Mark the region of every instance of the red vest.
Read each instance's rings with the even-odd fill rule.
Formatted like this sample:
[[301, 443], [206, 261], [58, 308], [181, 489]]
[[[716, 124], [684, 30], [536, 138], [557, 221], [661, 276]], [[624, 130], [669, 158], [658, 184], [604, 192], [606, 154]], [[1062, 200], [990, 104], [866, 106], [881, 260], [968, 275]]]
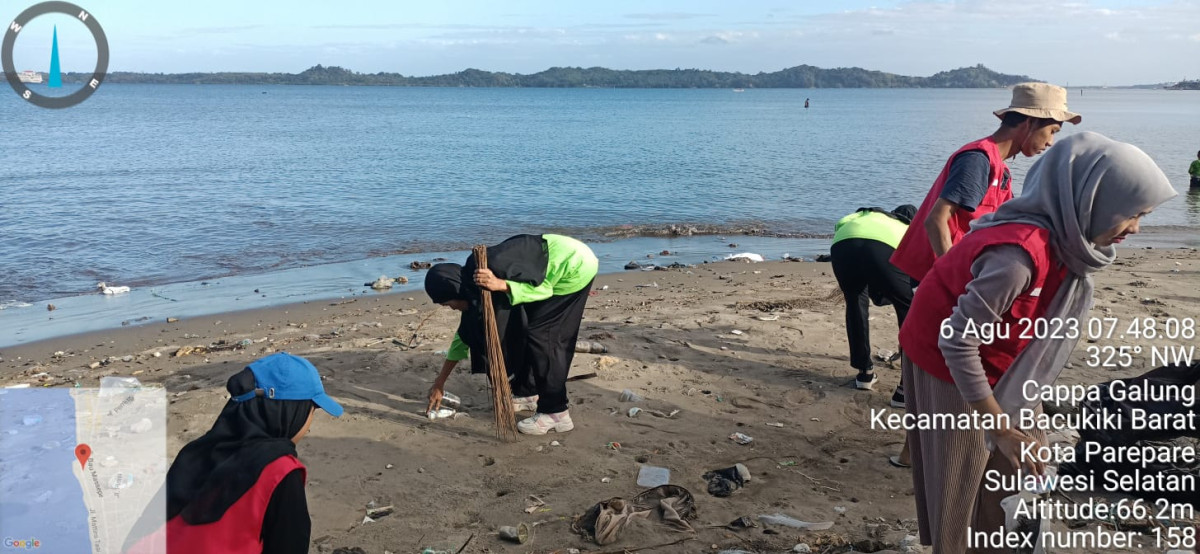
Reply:
[[1034, 332], [1022, 319], [1035, 320], [1045, 314], [1066, 274], [1066, 269], [1058, 264], [1053, 254], [1047, 230], [1027, 224], [1005, 224], [972, 232], [937, 261], [918, 288], [908, 315], [900, 331], [900, 343], [906, 355], [924, 371], [944, 381], [953, 383], [952, 377], [938, 345], [942, 322], [949, 317], [972, 279], [971, 266], [982, 251], [991, 245], [1018, 244], [1032, 257], [1034, 269], [1030, 286], [1017, 297], [998, 325], [999, 329], [1007, 330], [1008, 338], [996, 338], [993, 343], [980, 345], [980, 357], [990, 385], [994, 386], [1020, 352], [1027, 346], [1031, 339], [1020, 336]]
[[950, 157], [914, 217], [906, 233], [890, 259], [891, 263], [918, 281], [924, 281], [925, 275], [933, 265], [935, 257], [924, 223], [933, 207], [942, 194], [953, 161], [961, 153], [969, 151], [982, 151], [988, 156], [990, 168], [988, 192], [973, 212], [963, 209], [956, 210], [948, 223], [952, 244], [956, 244], [970, 229], [971, 221], [994, 211], [1004, 202], [1013, 197], [1012, 186], [1002, 187], [1004, 175], [1008, 167], [1000, 156], [996, 142], [989, 137], [965, 144]]
[[[266, 466], [253, 486], [227, 510], [220, 520], [209, 524], [197, 525], [186, 524], [180, 514], [169, 520], [164, 528], [140, 541], [127, 553], [132, 554], [161, 554], [161, 545], [166, 544], [168, 554], [207, 554], [219, 552], [225, 554], [261, 554], [263, 547], [261, 540], [263, 519], [272, 495], [278, 485], [288, 474], [297, 469], [306, 472], [305, 466], [295, 457], [290, 455], [279, 458]], [[165, 529], [166, 541], [161, 537]]]

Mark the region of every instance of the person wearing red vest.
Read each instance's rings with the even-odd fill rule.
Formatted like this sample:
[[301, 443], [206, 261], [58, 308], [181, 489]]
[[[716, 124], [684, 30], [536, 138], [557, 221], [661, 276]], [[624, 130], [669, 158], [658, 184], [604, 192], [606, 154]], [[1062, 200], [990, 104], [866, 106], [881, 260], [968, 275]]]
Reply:
[[[317, 407], [338, 418], [344, 411], [340, 405], [325, 393], [317, 370], [308, 360], [286, 353], [278, 353], [259, 359], [228, 380], [226, 387], [231, 397], [209, 432], [181, 448], [166, 477], [166, 526], [161, 526], [162, 514], [158, 512], [159, 524], [152, 534], [141, 538], [124, 551], [137, 554], [161, 553], [163, 544], [168, 554], [216, 553], [239, 554], [297, 554], [309, 552], [311, 524], [305, 494], [306, 468], [297, 458], [296, 444], [307, 434]], [[135, 529], [146, 528], [144, 518]]]
[[[908, 428], [920, 538], [936, 554], [988, 551], [973, 541], [974, 533], [995, 532], [1005, 524], [999, 500], [1020, 491], [984, 490], [984, 472], [1040, 474], [1043, 468], [1036, 461], [1019, 459], [1022, 445], [1045, 442], [1042, 430], [1013, 428], [1022, 410], [1040, 410], [1040, 402], [1024, 397], [1024, 384], [1052, 385], [1079, 339], [1022, 339], [1023, 320], [1054, 319], [1083, 322], [1092, 302], [1092, 274], [1115, 261], [1115, 245], [1137, 231], [1141, 216], [1177, 194], [1152, 159], [1136, 147], [1085, 131], [1062, 140], [1031, 168], [1021, 196], [976, 222], [966, 236], [932, 265], [917, 289], [909, 315], [901, 329], [903, 379], [908, 386], [907, 409], [911, 422], [934, 416], [979, 414], [998, 425], [993, 429], [928, 427]], [[986, 324], [1002, 331], [987, 341], [967, 328]]]
[[[1081, 116], [1068, 110], [1066, 89], [1045, 83], [1022, 83], [1013, 87], [1010, 106], [992, 113], [1002, 121], [1000, 127], [991, 135], [960, 147], [947, 161], [919, 208], [908, 230], [893, 254], [891, 263], [910, 276], [916, 284], [920, 282], [938, 257], [942, 256], [969, 231], [971, 222], [995, 210], [1003, 203], [1013, 198], [1010, 171], [1005, 161], [1020, 154], [1031, 158], [1051, 147], [1055, 136], [1066, 122], [1080, 124]], [[901, 408], [905, 405], [904, 383], [902, 378], [892, 394], [891, 406]], [[909, 455], [907, 444], [899, 456], [889, 459], [894, 466], [907, 467]]]

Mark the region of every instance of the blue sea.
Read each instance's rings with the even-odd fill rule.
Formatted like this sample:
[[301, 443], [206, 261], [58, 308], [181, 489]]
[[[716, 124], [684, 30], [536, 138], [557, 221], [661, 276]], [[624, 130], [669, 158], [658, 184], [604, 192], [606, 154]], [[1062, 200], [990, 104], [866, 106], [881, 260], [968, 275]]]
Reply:
[[[455, 258], [475, 242], [493, 244], [517, 232], [566, 232], [596, 244], [609, 271], [663, 248], [681, 252], [677, 260], [694, 263], [749, 249], [769, 256], [814, 255], [826, 250], [834, 221], [861, 206], [918, 205], [950, 153], [963, 143], [991, 133], [999, 123], [990, 111], [1008, 105], [1009, 90], [835, 89], [783, 90], [512, 89], [108, 84], [81, 105], [65, 110], [42, 110], [0, 90], [4, 169], [0, 174], [0, 346], [167, 315], [190, 315], [362, 292], [362, 283], [385, 273], [396, 277], [412, 259]], [[1070, 106], [1085, 117], [1082, 125], [1063, 131], [1092, 130], [1138, 145], [1155, 159], [1182, 193], [1188, 190], [1187, 168], [1199, 148], [1200, 94], [1187, 91], [1091, 89], [1071, 91]], [[1182, 194], [1144, 222], [1188, 246], [1200, 221], [1200, 197]], [[671, 239], [656, 236], [668, 224], [691, 225], [712, 235]], [[135, 288], [127, 299], [101, 298], [93, 294], [98, 281]], [[1022, 158], [1012, 164], [1018, 186], [1033, 160]]]

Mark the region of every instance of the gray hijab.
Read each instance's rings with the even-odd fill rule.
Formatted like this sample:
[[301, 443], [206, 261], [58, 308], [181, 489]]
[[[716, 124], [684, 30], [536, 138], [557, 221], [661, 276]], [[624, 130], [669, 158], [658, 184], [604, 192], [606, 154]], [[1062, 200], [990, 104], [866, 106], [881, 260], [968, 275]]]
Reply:
[[[1094, 285], [1091, 274], [1114, 262], [1116, 252], [1113, 246], [1096, 247], [1092, 240], [1122, 222], [1150, 210], [1177, 195], [1167, 178], [1147, 154], [1132, 145], [1115, 141], [1097, 133], [1081, 132], [1061, 140], [1031, 167], [1020, 197], [1005, 203], [994, 213], [983, 216], [972, 225], [973, 230], [1009, 223], [1031, 224], [1050, 231], [1051, 246], [1058, 261], [1066, 266], [1068, 273], [1043, 317], [1083, 320], [1092, 305]], [[1004, 411], [1015, 418], [1021, 409], [1031, 407], [1036, 402], [1027, 402], [1022, 395], [1022, 385], [1031, 379], [1043, 385], [1054, 383], [1079, 340], [1042, 340], [1034, 339], [1016, 358], [994, 389], [994, 396]]]

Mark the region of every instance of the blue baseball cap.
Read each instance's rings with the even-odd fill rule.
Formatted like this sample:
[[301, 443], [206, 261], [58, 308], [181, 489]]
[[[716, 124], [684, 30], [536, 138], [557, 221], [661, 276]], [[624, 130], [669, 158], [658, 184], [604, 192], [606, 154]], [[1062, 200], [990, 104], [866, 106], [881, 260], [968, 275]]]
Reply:
[[284, 352], [279, 352], [252, 362], [248, 367], [255, 376], [256, 390], [233, 397], [233, 401], [242, 402], [258, 396], [278, 400], [311, 400], [319, 407], [334, 417], [342, 416], [344, 409], [334, 399], [325, 393], [318, 370], [307, 359]]

